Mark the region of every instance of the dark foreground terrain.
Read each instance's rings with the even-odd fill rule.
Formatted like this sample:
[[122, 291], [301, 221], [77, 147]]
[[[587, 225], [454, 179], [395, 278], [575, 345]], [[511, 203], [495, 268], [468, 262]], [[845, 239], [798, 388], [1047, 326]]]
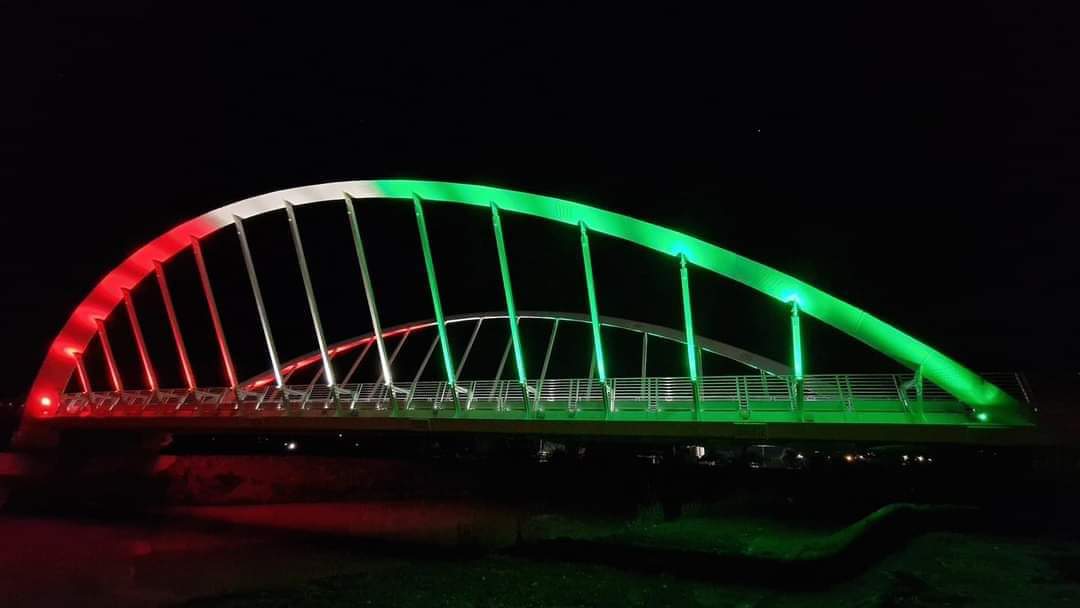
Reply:
[[[1080, 542], [965, 532], [934, 531], [912, 534], [898, 543], [851, 553], [850, 561], [829, 559], [837, 531], [745, 516], [690, 515], [672, 522], [646, 517], [617, 524], [546, 516], [528, 522], [478, 506], [386, 503], [303, 505], [301, 509], [272, 507], [222, 507], [134, 521], [0, 517], [0, 577], [0, 605], [7, 606], [361, 606], [794, 606], [1075, 606], [1080, 600]], [[342, 527], [338, 534], [282, 532], [305, 527], [293, 517], [319, 518], [320, 511], [342, 513], [360, 524]], [[832, 571], [820, 585], [799, 574], [818, 570], [818, 558]], [[792, 568], [792, 555], [816, 543], [816, 555]]]
[[326, 439], [250, 438], [256, 447], [212, 437], [172, 444], [171, 453], [138, 459], [129, 451], [96, 455], [73, 443], [52, 460], [0, 453], [0, 553], [0, 606], [391, 606], [395, 607], [638, 606], [920, 607], [945, 606], [1080, 606], [1080, 497], [1075, 450], [985, 449], [967, 450], [905, 446], [749, 446], [651, 451], [640, 446], [518, 446], [406, 445], [395, 439], [396, 454], [352, 454], [349, 447], [365, 445], [342, 435]]

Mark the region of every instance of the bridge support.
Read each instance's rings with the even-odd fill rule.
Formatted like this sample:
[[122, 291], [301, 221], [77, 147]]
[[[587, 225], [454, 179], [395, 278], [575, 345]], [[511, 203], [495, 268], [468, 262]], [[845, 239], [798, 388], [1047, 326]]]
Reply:
[[611, 393], [611, 388], [608, 383], [601, 339], [601, 327], [595, 290], [591, 256], [589, 242], [588, 229], [584, 221], [578, 221], [579, 226], [583, 261], [594, 348], [595, 360], [597, 375], [603, 387], [603, 394], [605, 418], [614, 411], [614, 402]]
[[[554, 321], [546, 350], [540, 376], [537, 383], [535, 403], [535, 411], [537, 416], [543, 416], [543, 407], [541, 399], [543, 385], [547, 372], [559, 324], [559, 318]], [[527, 401], [527, 395], [525, 397]]]
[[499, 262], [500, 272], [504, 289], [511, 339], [511, 343], [513, 347], [518, 381], [521, 387], [526, 413], [529, 417], [534, 409], [529, 404], [527, 378], [519, 333], [517, 311], [514, 300], [502, 227], [498, 207], [493, 201], [490, 206]]
[[439, 340], [447, 379], [453, 398], [455, 414], [460, 414], [460, 401], [458, 397], [455, 369], [452, 360], [452, 356], [446, 330], [446, 325], [441, 302], [430, 244], [421, 200], [419, 196], [413, 195], [414, 206], [427, 276], [431, 293]]
[[241, 218], [234, 215], [233, 218], [240, 244], [245, 266], [253, 292], [261, 327], [263, 332], [275, 381], [275, 385], [280, 391], [284, 386], [281, 368], [267, 314], [244, 227]]
[[153, 263], [155, 275], [164, 304], [184, 378], [189, 391], [194, 392], [197, 386], [196, 380], [190, 363], [167, 282], [162, 263], [155, 259]]
[[700, 377], [701, 365], [699, 348], [697, 348], [692, 318], [692, 307], [690, 295], [687, 259], [685, 253], [679, 253], [680, 277], [685, 329], [689, 376], [692, 384], [693, 400], [693, 418], [696, 420], [701, 418], [702, 401]]
[[790, 317], [792, 344], [793, 396], [793, 409], [798, 420], [803, 420], [804, 382], [804, 377], [801, 332], [798, 301], [793, 299], [790, 303]]
[[71, 353], [75, 360], [77, 375], [79, 379], [82, 391], [86, 396], [88, 400], [92, 392], [92, 388], [86, 368], [82, 353], [78, 352]]
[[212, 321], [229, 387], [235, 391], [238, 383], [232, 358], [228, 347], [213, 291], [209, 278], [200, 242], [197, 238], [191, 237], [191, 244], [200, 278]]
[[[916, 422], [926, 422], [924, 407], [924, 395], [923, 366], [919, 365], [916, 369], [912, 379], [902, 384], [900, 388], [900, 395], [905, 406]], [[913, 405], [908, 398], [908, 390], [915, 387], [916, 399]]]
[[121, 289], [122, 297], [136, 344], [139, 357], [142, 365], [147, 386], [155, 395], [158, 390], [158, 383], [157, 378], [144, 338], [142, 330], [129, 289]]
[[102, 348], [113, 388], [118, 393], [123, 391], [123, 384], [107, 333], [104, 322], [101, 318], [95, 318], [94, 321], [96, 325], [98, 335]]
[[327, 386], [329, 386], [336, 402], [336, 383], [324, 333], [320, 319], [317, 305], [300, 235], [294, 207], [291, 203], [286, 202], [285, 207], [287, 214], [291, 233], [305, 291], [323, 365], [323, 370]]
[[393, 411], [397, 412], [397, 399], [395, 394], [391, 369], [391, 359], [388, 359], [380, 318], [378, 312], [372, 283], [360, 234], [352, 197], [346, 193], [345, 198], [347, 215], [349, 219], [351, 232], [361, 272], [361, 277], [371, 319], [384, 381], [389, 390]]

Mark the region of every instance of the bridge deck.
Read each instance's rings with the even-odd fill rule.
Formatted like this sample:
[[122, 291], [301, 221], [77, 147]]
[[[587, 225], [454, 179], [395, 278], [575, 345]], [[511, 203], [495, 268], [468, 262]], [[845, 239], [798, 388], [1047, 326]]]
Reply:
[[349, 430], [653, 437], [814, 440], [941, 441], [968, 443], [1020, 443], [1032, 441], [1031, 426], [973, 419], [970, 409], [928, 384], [920, 402], [906, 396], [902, 374], [807, 376], [802, 404], [796, 403], [790, 379], [772, 375], [704, 377], [696, 404], [689, 378], [617, 378], [605, 385], [594, 379], [555, 379], [529, 382], [527, 403], [520, 385], [511, 380], [462, 382], [456, 392], [445, 382], [415, 382], [408, 389], [371, 383], [330, 387], [317, 384], [235, 391], [227, 388], [65, 394], [49, 424], [63, 427], [157, 429], [176, 431], [334, 431]]

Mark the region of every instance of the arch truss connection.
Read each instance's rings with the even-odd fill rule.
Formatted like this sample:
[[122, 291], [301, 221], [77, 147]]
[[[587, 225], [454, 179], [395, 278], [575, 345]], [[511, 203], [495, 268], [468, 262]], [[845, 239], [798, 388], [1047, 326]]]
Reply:
[[[227, 205], [181, 224], [145, 245], [106, 276], [76, 308], [50, 348], [30, 393], [30, 414], [37, 419], [95, 415], [216, 415], [230, 411], [266, 417], [292, 411], [342, 415], [631, 420], [748, 421], [1027, 425], [1016, 395], [1024, 396], [1017, 376], [1001, 376], [996, 384], [883, 321], [793, 277], [686, 234], [576, 202], [491, 187], [416, 180], [379, 180], [329, 183], [274, 192]], [[429, 204], [480, 205], [489, 209], [506, 309], [495, 314], [445, 315], [424, 209]], [[517, 311], [501, 216], [508, 211], [574, 226], [579, 234], [588, 310], [584, 315]], [[356, 201], [372, 198], [412, 202], [433, 310], [432, 320], [384, 329], [367, 260]], [[372, 327], [370, 334], [330, 345], [325, 333], [296, 215], [298, 206], [343, 200]], [[671, 257], [680, 279], [683, 329], [678, 330], [601, 316], [589, 241], [592, 234], [615, 236]], [[786, 365], [695, 334], [689, 269], [693, 266], [744, 284], [787, 304], [790, 315], [790, 361]], [[248, 218], [283, 209], [287, 218], [317, 351], [282, 364], [244, 225]], [[236, 230], [270, 365], [265, 374], [239, 382], [200, 241], [231, 224]], [[225, 387], [201, 386], [195, 376], [166, 277], [166, 262], [189, 246], [192, 250], [224, 374]], [[805, 374], [800, 322], [809, 315], [852, 336], [912, 369], [911, 374], [821, 375]], [[160, 387], [130, 291], [152, 273], [158, 283], [185, 386], [171, 389]], [[566, 379], [546, 378], [559, 323], [586, 323], [592, 338], [591, 369], [588, 378]], [[510, 335], [494, 379], [463, 381], [461, 374], [482, 323], [507, 322]], [[642, 374], [631, 379], [609, 376], [601, 328], [606, 325], [642, 335]], [[132, 390], [121, 376], [104, 321], [123, 302], [140, 362], [143, 389]], [[664, 379], [646, 376], [649, 336], [685, 344], [685, 376]], [[524, 319], [550, 321], [551, 331], [540, 370], [527, 366], [518, 324]], [[411, 379], [399, 379], [394, 363], [406, 339], [423, 329], [435, 330], [422, 365]], [[751, 367], [754, 373], [740, 376], [704, 376], [701, 363], [703, 351], [729, 358]], [[94, 390], [82, 356], [97, 337], [108, 372], [109, 391]], [[446, 327], [458, 323], [475, 324], [460, 361], [455, 361]], [[373, 348], [380, 376], [373, 382], [351, 382], [359, 365]], [[355, 349], [360, 351], [346, 374], [338, 376], [333, 359]], [[288, 383], [297, 369], [319, 365], [315, 378], [300, 386]], [[434, 355], [444, 379], [433, 382], [419, 380]], [[80, 390], [66, 393], [73, 375]]]

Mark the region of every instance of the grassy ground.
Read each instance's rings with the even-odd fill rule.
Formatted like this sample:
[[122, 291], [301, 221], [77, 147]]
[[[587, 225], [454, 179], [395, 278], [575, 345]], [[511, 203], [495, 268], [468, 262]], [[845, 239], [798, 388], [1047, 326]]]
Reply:
[[391, 606], [396, 608], [573, 606], [786, 607], [849, 606], [883, 607], [956, 606], [1048, 607], [1080, 605], [1080, 543], [1043, 537], [996, 536], [983, 532], [925, 532], [924, 510], [895, 506], [852, 525], [800, 523], [789, 518], [700, 511], [669, 522], [659, 517], [593, 520], [553, 514], [527, 517], [456, 503], [439, 505], [423, 501], [414, 503], [292, 505], [190, 510], [183, 516], [118, 521], [0, 517], [0, 606], [145, 606], [182, 605], [191, 607], [352, 606]]
[[734, 606], [810, 608], [820, 606], [889, 607], [985, 606], [1014, 608], [1025, 605], [1054, 607], [1080, 604], [1080, 546], [1062, 543], [1038, 544], [1010, 539], [943, 533], [924, 535], [851, 580], [814, 591], [787, 590], [782, 579], [767, 587], [720, 584], [658, 572], [652, 573], [571, 562], [540, 561], [498, 556], [461, 560], [400, 563], [392, 568], [315, 579], [298, 585], [200, 599], [184, 605], [192, 607], [378, 606], [415, 607], [541, 607], [562, 606], [721, 607]]

